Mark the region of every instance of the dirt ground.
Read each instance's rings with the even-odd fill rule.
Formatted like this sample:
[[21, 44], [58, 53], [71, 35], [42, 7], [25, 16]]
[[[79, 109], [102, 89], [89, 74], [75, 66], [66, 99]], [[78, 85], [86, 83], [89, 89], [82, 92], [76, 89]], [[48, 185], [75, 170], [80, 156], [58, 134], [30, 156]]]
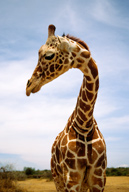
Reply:
[[[20, 187], [28, 190], [28, 192], [56, 192], [55, 186], [53, 182], [48, 182], [44, 179], [28, 179], [30, 180], [23, 181], [19, 181], [18, 184]], [[129, 192], [129, 177], [107, 177], [106, 187], [105, 188], [105, 192]]]

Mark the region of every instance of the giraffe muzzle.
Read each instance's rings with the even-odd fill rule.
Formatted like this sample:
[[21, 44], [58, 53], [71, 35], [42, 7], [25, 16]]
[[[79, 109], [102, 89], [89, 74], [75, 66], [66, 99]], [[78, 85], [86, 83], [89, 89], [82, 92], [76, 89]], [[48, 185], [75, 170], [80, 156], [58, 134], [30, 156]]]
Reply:
[[31, 91], [30, 93], [30, 91], [26, 89], [26, 95], [29, 96], [30, 96]]
[[26, 93], [27, 94], [25, 95], [30, 96], [31, 93], [35, 93], [39, 91], [40, 90], [40, 86], [37, 86], [29, 85], [29, 87], [27, 82]]

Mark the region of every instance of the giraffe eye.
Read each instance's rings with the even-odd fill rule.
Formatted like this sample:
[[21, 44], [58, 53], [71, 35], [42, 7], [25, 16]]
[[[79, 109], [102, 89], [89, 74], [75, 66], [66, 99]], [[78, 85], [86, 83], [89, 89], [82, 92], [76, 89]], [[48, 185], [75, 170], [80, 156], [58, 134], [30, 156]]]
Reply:
[[54, 52], [52, 55], [46, 56], [45, 57], [46, 60], [50, 60], [54, 58], [55, 54]]

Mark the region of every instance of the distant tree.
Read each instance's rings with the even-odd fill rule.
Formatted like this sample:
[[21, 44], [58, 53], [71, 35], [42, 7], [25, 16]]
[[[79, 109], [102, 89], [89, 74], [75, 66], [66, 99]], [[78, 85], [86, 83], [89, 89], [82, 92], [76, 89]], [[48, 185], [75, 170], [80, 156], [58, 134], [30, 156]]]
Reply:
[[35, 169], [30, 167], [24, 167], [24, 171], [26, 175], [33, 175], [35, 173]]
[[120, 167], [118, 168], [107, 168], [106, 171], [106, 175], [109, 176], [129, 176], [129, 167], [123, 168], [125, 167]]
[[113, 176], [117, 176], [117, 169], [116, 168], [112, 168], [111, 171], [111, 175]]

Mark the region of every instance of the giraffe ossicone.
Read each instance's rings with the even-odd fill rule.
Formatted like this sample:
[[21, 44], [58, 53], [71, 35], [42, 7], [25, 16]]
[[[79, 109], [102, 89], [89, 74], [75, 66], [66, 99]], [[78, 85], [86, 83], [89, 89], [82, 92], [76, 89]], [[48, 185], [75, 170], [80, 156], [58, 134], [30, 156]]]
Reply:
[[51, 169], [54, 181], [56, 186], [57, 192], [85, 192], [89, 190], [91, 192], [103, 192], [105, 187], [106, 179], [106, 167], [107, 163], [106, 154], [106, 147], [104, 139], [93, 116], [94, 107], [96, 100], [99, 87], [99, 81], [98, 68], [96, 63], [93, 59], [91, 55], [90, 51], [86, 43], [77, 38], [68, 35], [63, 37], [55, 36], [55, 29], [56, 29], [54, 25], [49, 25], [48, 30], [48, 38], [46, 42], [39, 50], [39, 56], [38, 63], [33, 73], [31, 78], [28, 80], [26, 88], [26, 95], [28, 96], [32, 93], [39, 91], [43, 85], [47, 84], [67, 71], [71, 68], [77, 68], [81, 70], [83, 74], [83, 80], [75, 108], [72, 114], [69, 118], [67, 123], [64, 129], [56, 138], [52, 148]]

